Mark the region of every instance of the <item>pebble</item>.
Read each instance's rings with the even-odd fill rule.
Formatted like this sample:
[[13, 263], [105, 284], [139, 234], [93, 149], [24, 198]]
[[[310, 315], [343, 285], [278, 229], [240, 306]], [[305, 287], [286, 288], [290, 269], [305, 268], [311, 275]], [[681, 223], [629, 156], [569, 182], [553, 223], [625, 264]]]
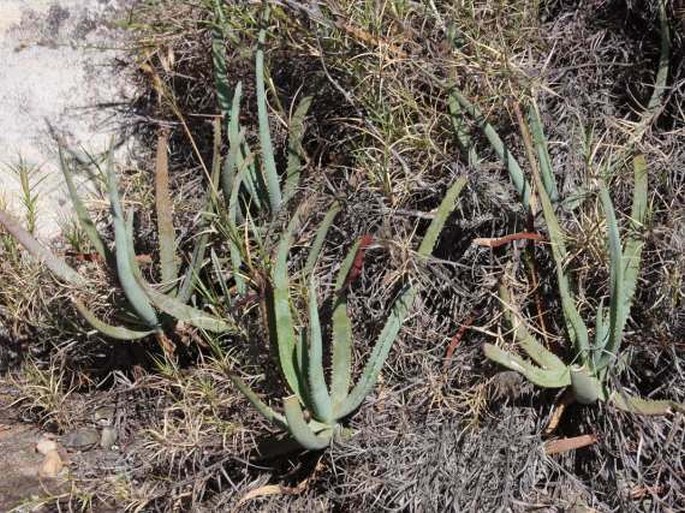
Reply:
[[92, 428], [81, 428], [62, 437], [61, 441], [64, 446], [73, 449], [83, 451], [91, 449], [100, 442], [100, 435], [96, 429]]
[[112, 427], [103, 427], [100, 440], [100, 447], [106, 450], [112, 449], [117, 441], [118, 435], [116, 429]]

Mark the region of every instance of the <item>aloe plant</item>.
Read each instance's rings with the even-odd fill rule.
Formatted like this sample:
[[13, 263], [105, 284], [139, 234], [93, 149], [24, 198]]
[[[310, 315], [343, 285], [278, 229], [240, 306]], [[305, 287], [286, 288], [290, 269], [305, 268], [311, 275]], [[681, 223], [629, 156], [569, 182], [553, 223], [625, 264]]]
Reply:
[[[62, 152], [62, 168], [78, 221], [102, 261], [106, 263], [117, 278], [128, 303], [127, 314], [135, 319], [135, 325], [112, 325], [100, 319], [74, 294], [72, 298], [76, 308], [94, 328], [109, 337], [121, 340], [136, 340], [153, 334], [166, 344], [165, 333], [179, 321], [210, 331], [221, 332], [233, 330], [232, 323], [186, 304], [194, 291], [207, 246], [206, 234], [201, 233], [197, 241], [193, 256], [185, 276], [179, 277], [177, 272], [174, 231], [171, 219], [171, 206], [168, 187], [167, 146], [167, 133], [162, 131], [159, 141], [156, 170], [156, 206], [159, 232], [162, 284], [161, 291], [144, 280], [137, 263], [133, 245], [133, 213], [125, 215], [118, 190], [118, 182], [110, 152], [106, 165], [107, 189], [111, 207], [115, 250], [111, 251], [104, 241], [75, 187], [73, 173]], [[46, 264], [53, 273], [78, 291], [88, 287], [87, 281], [63, 260], [41, 244], [26, 230], [7, 213], [0, 211], [0, 223], [35, 257]], [[206, 210], [211, 213], [214, 203], [212, 191], [218, 181], [219, 165], [215, 164]]]
[[[631, 217], [631, 229], [622, 246], [616, 216], [607, 187], [600, 182], [599, 194], [606, 221], [610, 260], [610, 295], [608, 308], [600, 303], [596, 313], [594, 341], [590, 339], [589, 331], [578, 310], [570, 288], [570, 277], [565, 265], [568, 256], [562, 232], [549, 197], [549, 188], [542, 181], [538, 173], [533, 173], [544, 217], [548, 227], [557, 274], [558, 288], [568, 335], [572, 343], [574, 359], [568, 365], [543, 345], [527, 327], [517, 311], [509, 291], [503, 288], [500, 293], [518, 345], [533, 362], [528, 361], [515, 354], [501, 349], [491, 344], [484, 344], [485, 355], [497, 363], [520, 373], [533, 383], [544, 388], [568, 388], [575, 400], [582, 404], [607, 401], [622, 409], [650, 416], [684, 408], [674, 401], [645, 399], [633, 396], [621, 389], [611, 389], [609, 379], [611, 371], [619, 360], [624, 328], [629, 315], [640, 267], [641, 252], [643, 244], [638, 231], [644, 226], [647, 209], [647, 166], [644, 156], [638, 155], [633, 159], [634, 177], [635, 181]], [[542, 160], [541, 169], [547, 167]]]
[[[335, 210], [331, 210], [319, 230], [304, 269], [308, 282], [307, 328], [298, 329], [291, 308], [292, 301], [288, 274], [287, 257], [299, 219], [296, 212], [279, 244], [276, 258], [271, 271], [272, 292], [269, 322], [271, 342], [277, 347], [278, 359], [283, 376], [291, 394], [283, 399], [283, 414], [267, 405], [238, 375], [230, 376], [236, 385], [265, 417], [287, 431], [304, 448], [314, 450], [323, 449], [342, 433], [344, 419], [357, 409], [374, 387], [386, 359], [416, 296], [417, 288], [407, 281], [399, 291], [391, 307], [384, 326], [362, 371], [359, 380], [352, 386], [352, 348], [353, 342], [352, 323], [347, 310], [346, 279], [352, 268], [360, 243], [355, 243], [350, 249], [339, 270], [333, 291], [334, 303], [332, 315], [331, 366], [327, 380], [324, 364], [323, 339], [316, 294], [316, 284], [310, 272], [321, 249], [321, 243], [333, 220]], [[429, 257], [448, 217], [455, 208], [457, 199], [467, 180], [461, 177], [451, 186], [438, 209], [418, 250], [420, 257]]]

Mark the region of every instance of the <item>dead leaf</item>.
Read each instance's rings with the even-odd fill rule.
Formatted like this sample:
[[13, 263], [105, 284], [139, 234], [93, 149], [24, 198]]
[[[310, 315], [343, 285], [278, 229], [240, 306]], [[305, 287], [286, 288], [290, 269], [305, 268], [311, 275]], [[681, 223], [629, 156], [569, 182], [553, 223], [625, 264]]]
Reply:
[[596, 435], [581, 435], [579, 436], [548, 441], [544, 443], [545, 454], [550, 455], [557, 454], [589, 446], [597, 442], [598, 439]]

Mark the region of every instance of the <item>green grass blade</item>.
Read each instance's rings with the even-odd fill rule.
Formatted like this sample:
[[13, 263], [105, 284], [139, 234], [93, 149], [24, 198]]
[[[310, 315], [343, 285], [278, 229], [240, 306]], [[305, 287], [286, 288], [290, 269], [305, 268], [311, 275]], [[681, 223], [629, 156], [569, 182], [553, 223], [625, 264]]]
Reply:
[[168, 286], [176, 283], [178, 276], [178, 271], [176, 263], [176, 250], [175, 233], [172, 216], [172, 205], [169, 186], [168, 151], [168, 140], [169, 136], [168, 129], [162, 128], [158, 136], [155, 171], [155, 195], [158, 232], [161, 274], [162, 282]]
[[108, 263], [114, 263], [113, 256], [108, 248], [104, 243], [87, 209], [81, 199], [76, 189], [73, 178], [73, 174], [69, 164], [64, 157], [62, 146], [59, 149], [59, 156], [62, 170], [71, 200], [75, 210], [79, 224], [83, 230], [98, 254]]
[[229, 377], [238, 390], [245, 395], [245, 396], [253, 405], [266, 419], [282, 428], [286, 428], [288, 424], [285, 418], [274, 410], [259, 398], [255, 392], [240, 378], [233, 373], [229, 373]]
[[[256, 77], [256, 86], [259, 128], [259, 136], [262, 153], [265, 178], [270, 208], [273, 216], [281, 207], [282, 198], [280, 184], [274, 156], [269, 124], [267, 108], [264, 74], [264, 49], [266, 37], [266, 27], [259, 30], [255, 69]], [[268, 4], [264, 16], [264, 23], [267, 23], [269, 14]]]
[[313, 98], [312, 96], [306, 96], [299, 103], [291, 119], [289, 133], [287, 165], [283, 196], [283, 202], [286, 203], [293, 197], [300, 182], [301, 169], [304, 158], [304, 150], [302, 146], [302, 141], [304, 133], [304, 120], [309, 109]]
[[101, 320], [81, 302], [73, 298], [72, 300], [77, 310], [92, 327], [106, 336], [114, 339], [127, 341], [138, 340], [150, 335], [154, 334], [157, 330], [151, 330], [143, 331], [135, 330], [121, 326], [113, 326]]
[[571, 384], [570, 375], [568, 368], [549, 370], [542, 369], [536, 366], [516, 355], [503, 350], [491, 344], [485, 343], [484, 348], [485, 357], [511, 370], [518, 372], [535, 385], [545, 388], [562, 388]]
[[290, 396], [284, 400], [284, 409], [289, 431], [296, 441], [303, 447], [310, 450], [319, 450], [324, 449], [330, 445], [332, 438], [330, 434], [318, 435], [317, 436], [305, 420], [304, 415], [297, 396]]
[[13, 237], [28, 251], [31, 256], [45, 265], [56, 276], [65, 282], [75, 286], [83, 286], [87, 283], [85, 279], [62, 259], [40, 243], [9, 214], [0, 208], [0, 223], [9, 233]]
[[116, 261], [117, 265], [117, 276], [127, 299], [138, 316], [151, 328], [156, 328], [160, 325], [157, 316], [142, 288], [136, 279], [135, 256], [129, 237], [118, 193], [118, 183], [110, 153], [107, 166], [108, 189], [114, 226]]
[[456, 207], [456, 201], [467, 182], [467, 178], [460, 176], [448, 190], [443, 199], [419, 247], [418, 252], [421, 256], [427, 257], [431, 254], [441, 232], [448, 218]]
[[519, 310], [513, 302], [512, 296], [507, 288], [503, 284], [500, 287], [500, 299], [504, 306], [504, 315], [514, 331], [514, 335], [518, 344], [535, 363], [544, 369], [549, 370], [557, 370], [566, 367], [563, 361], [538, 341], [528, 329], [525, 322], [521, 319]]
[[273, 302], [273, 330], [271, 339], [277, 341], [279, 360], [282, 371], [287, 382], [294, 393], [303, 400], [305, 396], [303, 383], [307, 383], [305, 377], [298, 374], [298, 370], [296, 349], [298, 344], [293, 316], [290, 303], [290, 286], [288, 277], [287, 258], [294, 236], [294, 232], [299, 223], [299, 215], [296, 211], [279, 243], [276, 260], [272, 270]]
[[336, 413], [336, 418], [343, 418], [356, 410], [375, 385], [381, 370], [386, 360], [391, 348], [412, 305], [416, 295], [416, 289], [407, 284], [400, 292], [392, 307], [388, 318], [357, 383]]
[[447, 93], [456, 100], [463, 110], [470, 115], [482, 131], [495, 152], [507, 169], [513, 184], [521, 199], [523, 206], [527, 211], [530, 207], [530, 197], [531, 189], [530, 185], [526, 179], [522, 170], [516, 159], [506, 146], [494, 128], [487, 120], [479, 108], [470, 102], [456, 87], [452, 87]]
[[327, 235], [341, 207], [340, 203], [336, 201], [329, 209], [317, 231], [315, 238], [312, 244], [303, 269], [304, 276], [312, 275]]
[[307, 368], [308, 372], [309, 394], [315, 415], [317, 419], [325, 423], [331, 422], [332, 416], [331, 398], [329, 394], [325, 378], [323, 362], [323, 356], [322, 337], [320, 321], [318, 311], [315, 282], [311, 278], [309, 288], [309, 321], [308, 340], [309, 344], [308, 355], [308, 364]]

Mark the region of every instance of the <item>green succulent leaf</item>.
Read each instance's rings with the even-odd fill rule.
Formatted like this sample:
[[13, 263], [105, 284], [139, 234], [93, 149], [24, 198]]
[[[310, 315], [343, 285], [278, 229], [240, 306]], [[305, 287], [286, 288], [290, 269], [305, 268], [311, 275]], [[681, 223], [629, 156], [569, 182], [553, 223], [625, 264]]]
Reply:
[[305, 276], [311, 275], [315, 267], [327, 235], [335, 219], [341, 208], [340, 202], [335, 201], [330, 207], [317, 231], [315, 238], [311, 246], [303, 271]]
[[685, 405], [669, 400], [655, 400], [638, 397], [628, 393], [625, 390], [613, 391], [609, 398], [609, 402], [619, 409], [632, 413], [644, 415], [664, 415], [675, 412], [685, 412]]
[[528, 329], [525, 322], [520, 317], [520, 313], [514, 303], [510, 292], [504, 285], [500, 285], [500, 298], [505, 308], [505, 316], [514, 331], [514, 335], [519, 345], [533, 361], [544, 369], [551, 370], [559, 370], [566, 367], [563, 361], [538, 341]]
[[193, 307], [182, 302], [170, 295], [159, 292], [147, 283], [143, 283], [143, 287], [149, 299], [158, 309], [171, 316], [175, 319], [187, 323], [197, 328], [217, 333], [223, 333], [235, 331], [235, 327], [229, 323], [220, 318]]
[[551, 160], [549, 153], [547, 141], [537, 105], [534, 99], [529, 110], [529, 125], [530, 125], [535, 147], [537, 154], [543, 183], [548, 196], [552, 202], [556, 202], [559, 198], [558, 191]]
[[[282, 197], [279, 179], [274, 156], [273, 147], [269, 125], [264, 77], [265, 73], [264, 68], [264, 49], [266, 38], [266, 27], [259, 30], [258, 39], [258, 46], [256, 54], [256, 63], [255, 68], [259, 131], [259, 136], [263, 160], [265, 178], [272, 215], [278, 211], [281, 205]], [[269, 11], [268, 4], [264, 14], [264, 23], [268, 23]]]
[[299, 400], [297, 396], [290, 396], [284, 400], [284, 409], [289, 431], [298, 443], [303, 447], [310, 450], [319, 450], [327, 448], [330, 444], [332, 439], [332, 431], [325, 431], [319, 434], [315, 434], [311, 427], [306, 422]]
[[286, 203], [293, 197], [299, 184], [301, 172], [302, 164], [304, 160], [304, 150], [302, 146], [302, 141], [304, 133], [304, 120], [311, 105], [313, 98], [312, 96], [306, 96], [299, 103], [291, 119], [288, 144], [288, 152], [286, 174], [283, 196], [283, 202]]
[[431, 254], [448, 218], [456, 207], [456, 200], [462, 191], [468, 180], [464, 177], [460, 177], [452, 184], [446, 193], [419, 247], [418, 252], [421, 256], [427, 257]]
[[584, 367], [570, 366], [571, 389], [575, 400], [581, 404], [591, 404], [599, 400], [603, 401], [606, 400], [606, 393], [602, 382], [588, 369]]
[[75, 210], [79, 224], [95, 249], [100, 256], [104, 260], [109, 263], [113, 263], [114, 260], [110, 250], [104, 243], [87, 209], [81, 199], [76, 188], [71, 168], [64, 155], [62, 147], [59, 147], [59, 154], [61, 167], [73, 206]]
[[108, 186], [113, 220], [115, 240], [117, 271], [118, 278], [127, 299], [138, 316], [151, 328], [156, 329], [159, 325], [158, 318], [145, 293], [136, 278], [137, 270], [135, 266], [135, 255], [130, 240], [118, 192], [118, 185], [112, 159], [110, 154], [107, 167]]
[[347, 309], [347, 298], [343, 289], [362, 241], [358, 240], [351, 247], [342, 263], [337, 275], [334, 291], [335, 296], [332, 317], [332, 342], [331, 351], [332, 355], [331, 382], [331, 394], [334, 410], [338, 410], [348, 395], [351, 381], [353, 335], [352, 330], [352, 324]]
[[[293, 316], [290, 303], [290, 286], [288, 277], [287, 258], [294, 236], [294, 232], [299, 223], [299, 212], [296, 211], [279, 243], [276, 260], [272, 270], [273, 302], [273, 310], [274, 316], [272, 328], [275, 332], [270, 339], [277, 341], [280, 366], [286, 380], [292, 391], [302, 400], [305, 396], [306, 381], [298, 373], [298, 369], [296, 349], [298, 344]], [[305, 381], [304, 385], [301, 381]]]
[[258, 396], [243, 380], [233, 373], [229, 373], [229, 377], [233, 383], [246, 397], [253, 405], [266, 419], [282, 428], [288, 428], [288, 423], [283, 415], [279, 414], [258, 397]]
[[127, 341], [138, 340], [150, 335], [154, 334], [157, 330], [136, 330], [121, 326], [113, 326], [101, 320], [81, 302], [73, 297], [72, 300], [77, 310], [92, 327], [104, 335], [114, 339]]
[[491, 344], [485, 343], [484, 348], [485, 357], [509, 369], [517, 372], [521, 374], [532, 383], [543, 388], [560, 388], [565, 387], [571, 384], [570, 374], [568, 368], [564, 367], [560, 369], [546, 370], [534, 365], [515, 354], [505, 351]]
[[375, 385], [383, 365], [410, 309], [416, 296], [416, 289], [407, 284], [400, 292], [392, 307], [388, 318], [357, 383], [338, 410], [334, 412], [337, 418], [342, 418], [350, 414], [357, 409], [365, 398], [371, 391]]
[[530, 207], [530, 198], [531, 188], [517, 160], [507, 147], [493, 126], [487, 120], [485, 116], [478, 107], [469, 101], [457, 88], [453, 86], [448, 91], [449, 96], [457, 101], [461, 108], [471, 116], [488, 140], [492, 148], [508, 170], [512, 182], [521, 199], [523, 206], [527, 211]]
[[56, 276], [65, 282], [78, 287], [85, 286], [86, 280], [62, 259], [40, 243], [9, 214], [0, 208], [0, 223], [9, 233], [13, 237], [37, 260], [45, 265]]
[[308, 360], [307, 370], [308, 374], [309, 395], [316, 418], [325, 423], [330, 423], [332, 419], [332, 411], [331, 400], [325, 378], [325, 374], [323, 364], [323, 358], [322, 335], [317, 302], [315, 281], [311, 278], [309, 288], [309, 301]]

